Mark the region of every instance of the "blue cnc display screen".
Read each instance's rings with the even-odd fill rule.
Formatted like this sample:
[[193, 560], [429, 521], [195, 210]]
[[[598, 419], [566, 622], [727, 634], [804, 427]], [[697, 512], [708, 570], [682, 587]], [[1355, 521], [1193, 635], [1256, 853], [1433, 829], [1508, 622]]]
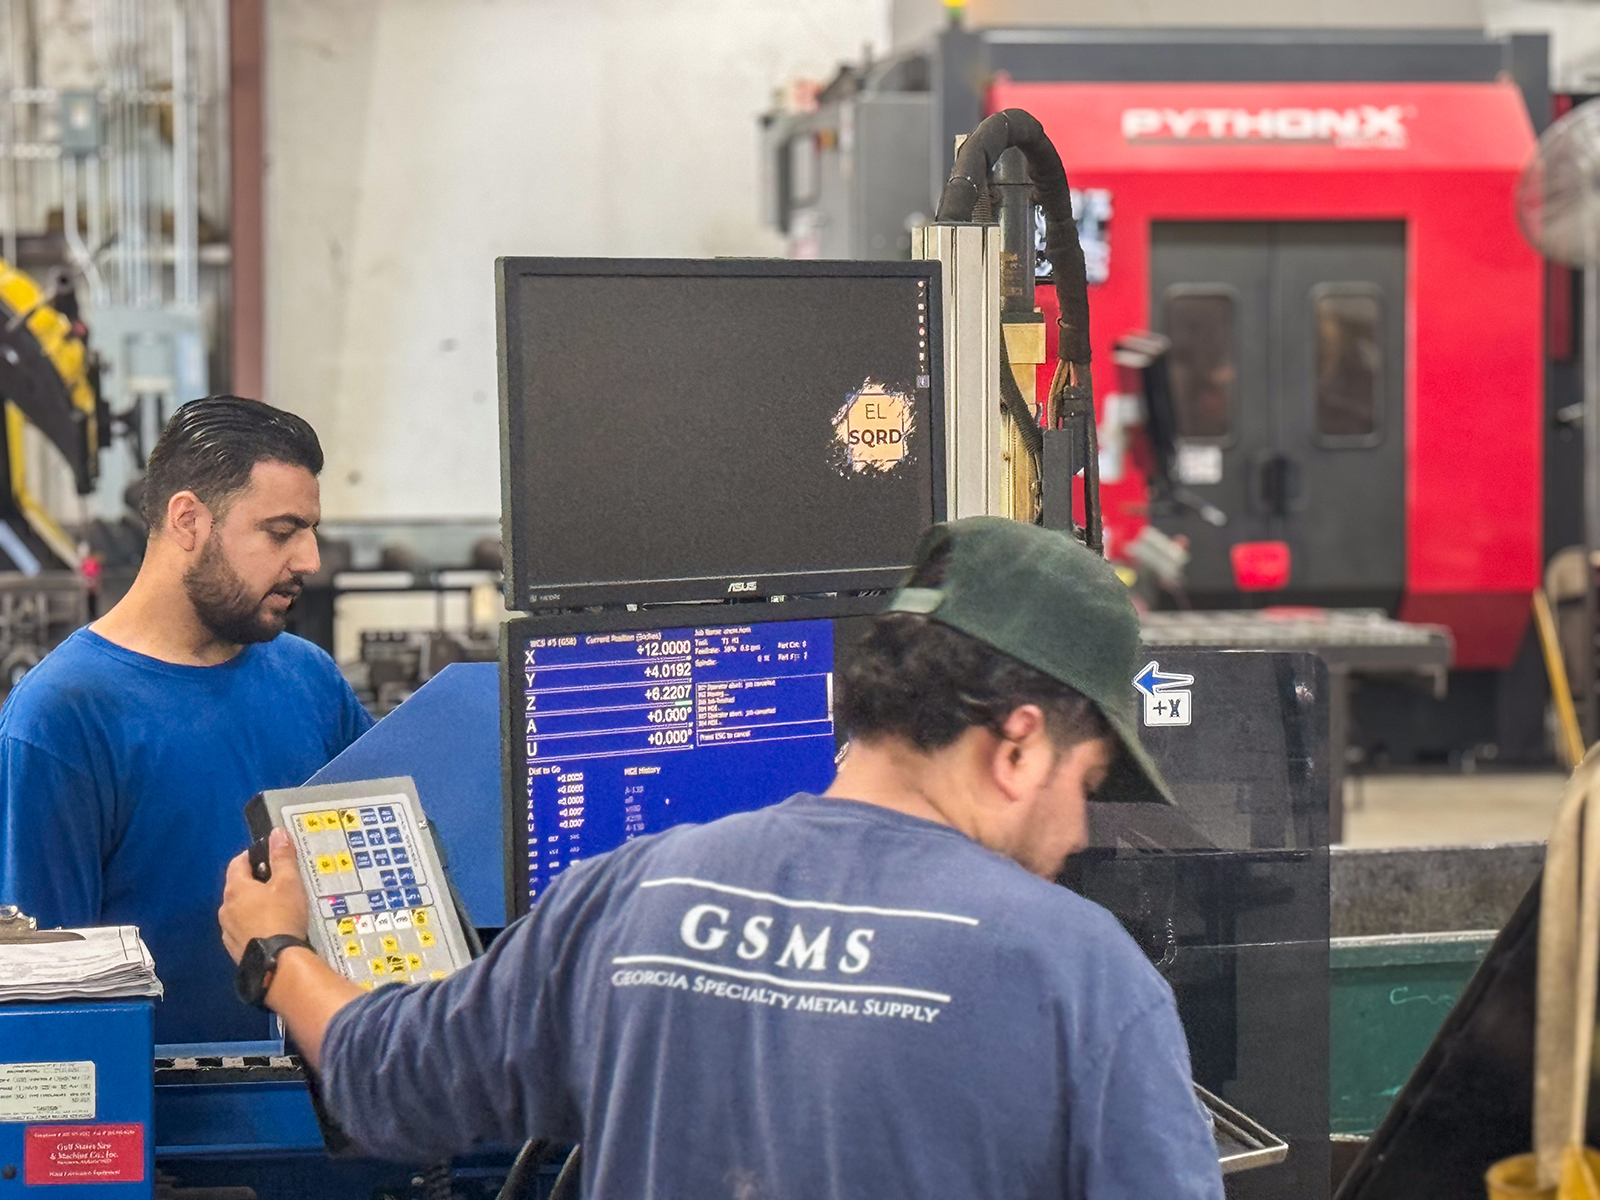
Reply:
[[834, 626], [826, 619], [534, 637], [513, 647], [522, 733], [520, 754], [525, 810], [528, 901], [532, 903], [563, 869], [644, 834], [766, 806], [799, 791], [823, 791], [833, 780], [836, 748], [833, 715]]

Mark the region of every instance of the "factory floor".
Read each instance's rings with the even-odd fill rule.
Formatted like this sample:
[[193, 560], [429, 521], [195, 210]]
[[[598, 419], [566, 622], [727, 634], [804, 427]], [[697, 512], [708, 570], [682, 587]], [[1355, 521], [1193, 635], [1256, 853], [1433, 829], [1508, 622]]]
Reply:
[[1543, 841], [1547, 836], [1567, 776], [1556, 771], [1523, 773], [1482, 771], [1469, 774], [1457, 772], [1400, 772], [1350, 777], [1345, 784], [1345, 845], [1360, 847], [1389, 847], [1479, 844], [1513, 841]]

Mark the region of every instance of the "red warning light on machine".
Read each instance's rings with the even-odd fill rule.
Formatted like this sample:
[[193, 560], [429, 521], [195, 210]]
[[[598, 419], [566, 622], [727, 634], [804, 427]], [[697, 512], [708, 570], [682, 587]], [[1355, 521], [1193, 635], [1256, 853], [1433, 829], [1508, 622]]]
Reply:
[[1290, 547], [1282, 541], [1235, 543], [1230, 549], [1230, 558], [1236, 585], [1241, 592], [1253, 592], [1279, 590], [1287, 587], [1290, 581], [1292, 561]]

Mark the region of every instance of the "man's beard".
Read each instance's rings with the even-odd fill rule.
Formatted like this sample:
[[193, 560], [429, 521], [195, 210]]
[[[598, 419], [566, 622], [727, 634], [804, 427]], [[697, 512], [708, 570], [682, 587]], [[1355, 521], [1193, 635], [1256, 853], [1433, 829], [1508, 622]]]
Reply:
[[282, 580], [264, 595], [254, 596], [223, 555], [214, 539], [208, 539], [197, 562], [185, 572], [183, 583], [190, 602], [202, 624], [221, 642], [242, 645], [270, 641], [285, 629], [284, 615], [266, 611], [263, 606], [267, 596], [274, 594], [297, 596], [301, 589], [301, 576], [294, 575]]

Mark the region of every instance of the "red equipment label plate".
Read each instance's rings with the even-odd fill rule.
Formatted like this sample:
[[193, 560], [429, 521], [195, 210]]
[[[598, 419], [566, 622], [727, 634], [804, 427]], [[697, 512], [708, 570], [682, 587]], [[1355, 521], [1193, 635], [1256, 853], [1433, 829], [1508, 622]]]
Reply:
[[31, 1126], [26, 1129], [24, 1182], [28, 1186], [97, 1183], [137, 1183], [145, 1180], [144, 1125], [124, 1124]]

